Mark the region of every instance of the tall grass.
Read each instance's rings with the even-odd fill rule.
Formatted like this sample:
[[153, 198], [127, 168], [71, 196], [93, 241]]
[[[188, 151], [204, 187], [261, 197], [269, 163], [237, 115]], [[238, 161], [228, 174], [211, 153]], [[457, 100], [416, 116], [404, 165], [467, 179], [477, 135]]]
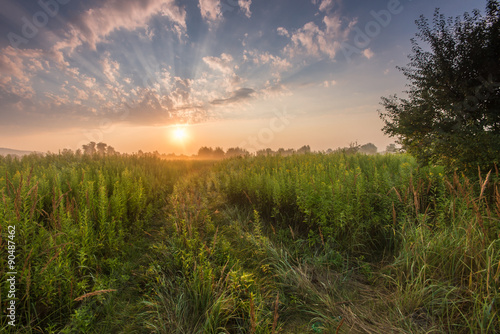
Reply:
[[[72, 155], [48, 155], [43, 157], [33, 155], [18, 159], [0, 157], [0, 208], [2, 233], [7, 231], [7, 225], [16, 226], [15, 240], [16, 245], [17, 295], [16, 305], [17, 327], [7, 326], [7, 318], [1, 317], [0, 324], [2, 330], [18, 332], [35, 330], [48, 332], [62, 328], [83, 303], [97, 298], [91, 297], [79, 302], [78, 297], [95, 291], [118, 288], [120, 284], [113, 275], [120, 270], [126, 260], [127, 244], [137, 240], [136, 235], [142, 235], [146, 224], [150, 224], [154, 217], [154, 212], [164, 205], [164, 200], [178, 178], [194, 167], [190, 162], [167, 162], [152, 158], [122, 157], [96, 157]], [[6, 286], [7, 260], [7, 246], [4, 238], [0, 253], [0, 276], [3, 292]], [[6, 295], [2, 293], [2, 307], [6, 305]]]
[[[197, 177], [175, 190], [171, 198], [170, 234], [164, 237], [169, 240], [183, 233], [185, 240], [162, 251], [179, 259], [179, 250], [189, 246], [193, 255], [182, 257], [178, 266], [190, 264], [182, 281], [198, 284], [188, 276], [201, 267], [217, 272], [216, 268], [233, 266], [256, 292], [225, 295], [225, 329], [229, 332], [259, 332], [258, 324], [265, 324], [262, 330], [270, 332], [275, 321], [286, 333], [325, 332], [470, 332], [493, 333], [499, 326], [498, 300], [499, 286], [499, 190], [498, 175], [491, 173], [474, 181], [458, 175], [446, 176], [441, 167], [419, 168], [412, 157], [405, 155], [371, 156], [338, 154], [329, 155], [316, 154], [285, 157], [259, 157], [229, 160], [218, 163], [206, 175]], [[279, 293], [278, 321], [274, 317], [273, 301]], [[211, 251], [215, 240], [224, 247], [221, 253]], [[264, 308], [257, 307], [256, 299], [264, 301]], [[215, 275], [211, 280], [218, 281], [222, 277]], [[196, 253], [204, 259], [193, 260]], [[159, 300], [172, 300], [165, 295]]]
[[[30, 156], [22, 159], [0, 158], [0, 209], [3, 233], [11, 223], [17, 226], [17, 255], [20, 332], [64, 332], [251, 333], [442, 333], [495, 333], [500, 327], [500, 180], [497, 170], [471, 180], [460, 174], [446, 175], [440, 166], [420, 168], [412, 157], [404, 154], [371, 156], [337, 153], [239, 158], [216, 162], [163, 161], [150, 157]], [[6, 247], [3, 240], [0, 257], [1, 284], [5, 284]], [[116, 305], [124, 306], [124, 311], [118, 315]], [[2, 328], [8, 330], [3, 317]]]

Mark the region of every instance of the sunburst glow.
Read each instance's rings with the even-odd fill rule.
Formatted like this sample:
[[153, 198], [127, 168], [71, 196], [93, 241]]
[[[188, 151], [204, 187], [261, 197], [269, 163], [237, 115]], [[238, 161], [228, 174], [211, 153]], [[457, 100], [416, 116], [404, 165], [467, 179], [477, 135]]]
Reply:
[[178, 126], [174, 128], [172, 133], [173, 137], [174, 140], [178, 142], [184, 142], [187, 140], [188, 136], [188, 132], [186, 127], [184, 126]]

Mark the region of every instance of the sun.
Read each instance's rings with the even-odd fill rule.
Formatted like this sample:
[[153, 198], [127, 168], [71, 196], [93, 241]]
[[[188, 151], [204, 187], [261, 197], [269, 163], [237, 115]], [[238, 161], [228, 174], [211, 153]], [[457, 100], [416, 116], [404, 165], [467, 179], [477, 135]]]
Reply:
[[186, 141], [188, 137], [188, 132], [186, 126], [182, 126], [178, 125], [173, 129], [172, 134], [174, 140], [181, 143]]

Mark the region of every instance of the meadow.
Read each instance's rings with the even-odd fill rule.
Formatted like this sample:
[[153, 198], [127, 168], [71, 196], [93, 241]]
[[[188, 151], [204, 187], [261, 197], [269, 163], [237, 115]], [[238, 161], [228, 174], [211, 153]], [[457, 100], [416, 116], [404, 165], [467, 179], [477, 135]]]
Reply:
[[[405, 154], [369, 155], [337, 152], [275, 156], [239, 157], [218, 161], [170, 161], [151, 156], [110, 156], [63, 154], [33, 155], [17, 159], [0, 156], [0, 213], [1, 217], [0, 266], [2, 316], [0, 330], [6, 333], [233, 333], [495, 333], [500, 327], [500, 180], [498, 170], [478, 172], [476, 176], [446, 173], [441, 166], [419, 168], [414, 158]], [[15, 270], [15, 327], [8, 324], [7, 309], [11, 302], [9, 272]]]

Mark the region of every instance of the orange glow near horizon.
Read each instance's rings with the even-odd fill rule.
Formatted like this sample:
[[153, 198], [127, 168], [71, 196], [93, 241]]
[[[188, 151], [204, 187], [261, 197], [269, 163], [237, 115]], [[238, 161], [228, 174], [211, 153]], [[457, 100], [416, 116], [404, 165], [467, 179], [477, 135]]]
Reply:
[[189, 137], [188, 125], [184, 125], [176, 125], [172, 128], [170, 130], [170, 135], [173, 142], [178, 145], [185, 145], [189, 139], [190, 135]]

